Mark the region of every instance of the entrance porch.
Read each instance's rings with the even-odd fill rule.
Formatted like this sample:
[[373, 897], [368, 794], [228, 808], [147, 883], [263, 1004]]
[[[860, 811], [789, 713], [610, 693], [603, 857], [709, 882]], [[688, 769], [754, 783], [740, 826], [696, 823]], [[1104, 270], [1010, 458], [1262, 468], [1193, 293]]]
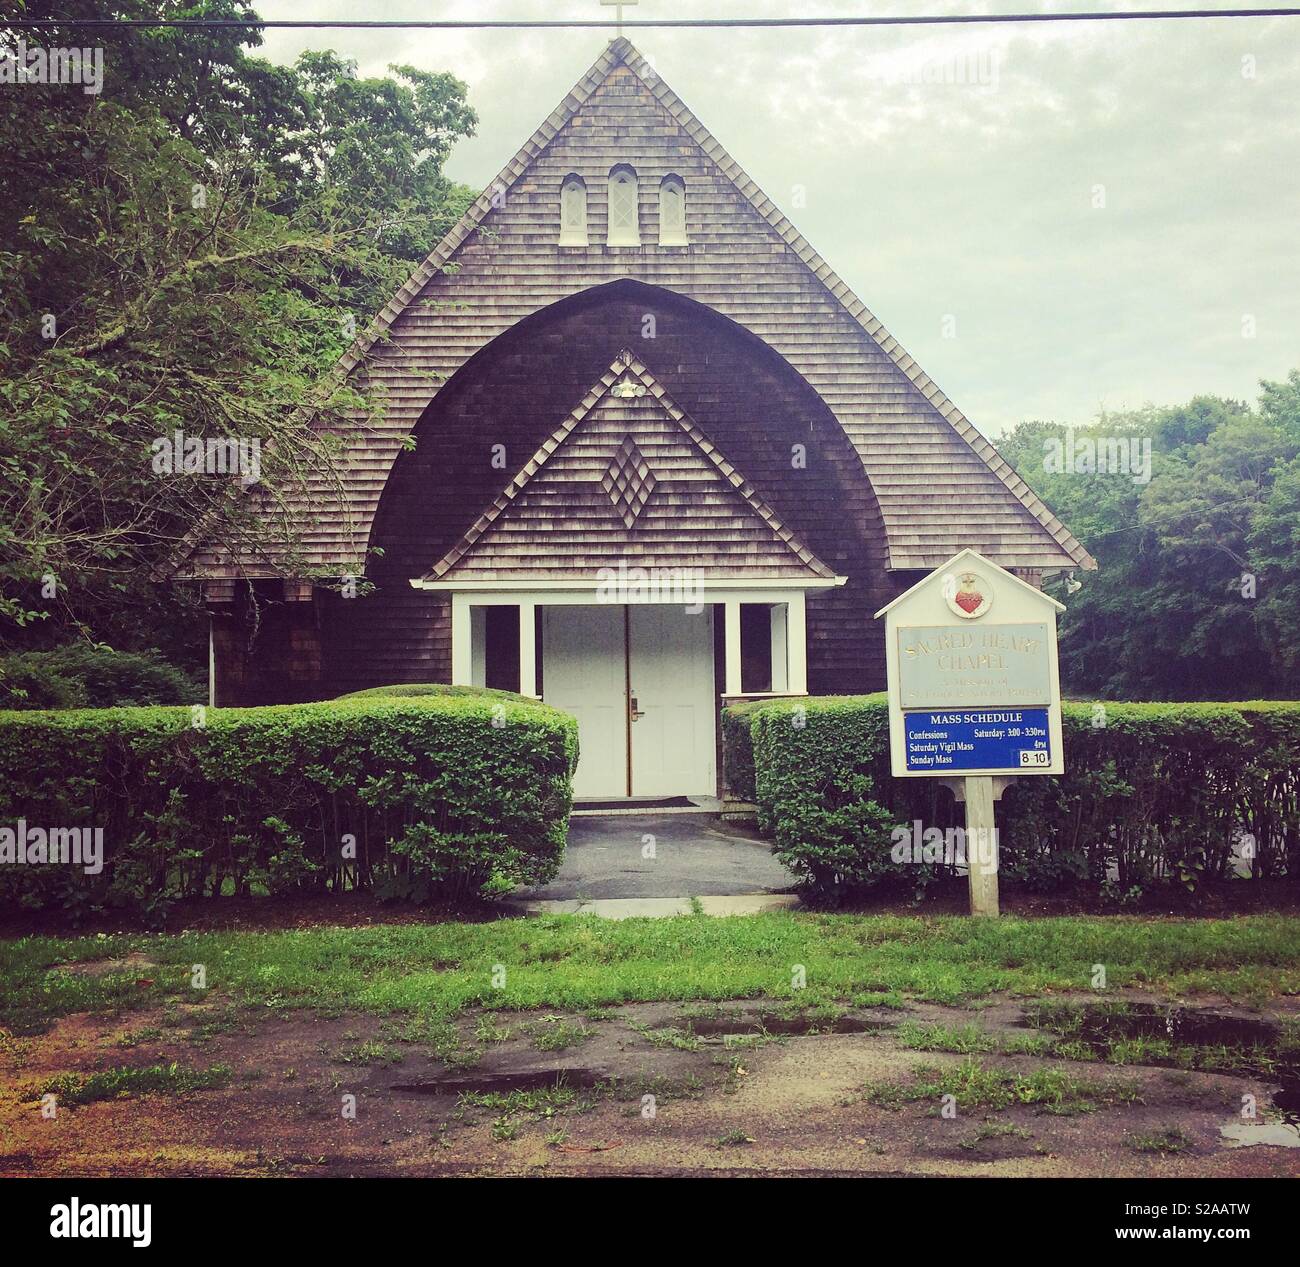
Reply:
[[579, 723], [580, 760], [573, 787], [578, 798], [673, 797], [711, 798], [718, 795], [719, 711], [726, 699], [807, 694], [805, 590], [790, 588], [788, 580], [778, 587], [699, 581], [685, 603], [680, 594], [666, 595], [659, 601], [591, 588], [533, 586], [526, 590], [451, 587], [452, 683], [504, 687], [575, 714]]
[[454, 547], [411, 585], [450, 594], [452, 684], [510, 687], [577, 715], [581, 750], [574, 791], [581, 798], [716, 796], [720, 704], [729, 697], [807, 694], [806, 592], [841, 586], [847, 580], [830, 569], [790, 532], [744, 476], [670, 399], [644, 365], [626, 349]]

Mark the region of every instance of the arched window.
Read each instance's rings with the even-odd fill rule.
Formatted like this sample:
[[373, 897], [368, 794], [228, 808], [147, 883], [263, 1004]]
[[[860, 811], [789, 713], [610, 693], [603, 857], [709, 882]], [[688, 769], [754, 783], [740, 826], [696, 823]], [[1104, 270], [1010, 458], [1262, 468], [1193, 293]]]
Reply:
[[608, 232], [607, 241], [609, 245], [640, 246], [638, 198], [638, 183], [635, 170], [627, 165], [620, 164], [610, 170], [608, 186]]
[[558, 244], [562, 246], [586, 246], [588, 242], [587, 233], [587, 191], [584, 181], [577, 174], [568, 174], [562, 183], [560, 198], [560, 231]]
[[686, 207], [684, 182], [678, 175], [670, 174], [664, 178], [660, 185], [659, 196], [659, 241], [661, 245], [686, 245], [688, 241], [686, 229]]

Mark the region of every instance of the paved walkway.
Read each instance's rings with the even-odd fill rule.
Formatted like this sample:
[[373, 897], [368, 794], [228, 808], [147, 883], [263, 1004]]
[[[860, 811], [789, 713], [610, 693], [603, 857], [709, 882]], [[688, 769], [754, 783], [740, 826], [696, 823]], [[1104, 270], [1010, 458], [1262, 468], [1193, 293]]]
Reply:
[[758, 894], [730, 896], [707, 896], [696, 898], [621, 898], [581, 900], [529, 900], [510, 903], [518, 910], [529, 915], [564, 914], [593, 915], [607, 919], [654, 918], [696, 914], [715, 916], [746, 915], [772, 910], [797, 908], [800, 904], [798, 897], [791, 894]]
[[592, 913], [612, 916], [690, 913], [692, 897], [703, 899], [700, 907], [709, 913], [728, 914], [796, 904], [792, 896], [774, 893], [794, 885], [794, 877], [774, 858], [769, 843], [706, 814], [651, 814], [618, 814], [577, 817], [571, 820], [565, 859], [559, 874], [549, 885], [514, 892], [510, 899], [530, 910]]

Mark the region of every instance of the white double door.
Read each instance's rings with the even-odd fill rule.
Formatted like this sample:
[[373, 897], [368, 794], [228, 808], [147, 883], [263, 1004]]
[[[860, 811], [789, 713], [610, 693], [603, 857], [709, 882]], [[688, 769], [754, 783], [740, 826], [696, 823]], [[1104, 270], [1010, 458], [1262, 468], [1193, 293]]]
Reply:
[[546, 702], [576, 715], [579, 725], [580, 758], [574, 784], [576, 797], [716, 795], [716, 700], [711, 607], [694, 614], [678, 605], [544, 605], [542, 623], [543, 696]]

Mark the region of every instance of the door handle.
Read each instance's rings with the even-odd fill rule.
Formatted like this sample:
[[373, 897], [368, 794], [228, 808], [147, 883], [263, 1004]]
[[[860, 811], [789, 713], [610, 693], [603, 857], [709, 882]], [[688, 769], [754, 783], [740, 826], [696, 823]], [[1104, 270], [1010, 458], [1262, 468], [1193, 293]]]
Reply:
[[629, 715], [631, 720], [636, 721], [645, 714], [638, 709], [638, 701], [635, 696], [631, 696], [630, 700]]

